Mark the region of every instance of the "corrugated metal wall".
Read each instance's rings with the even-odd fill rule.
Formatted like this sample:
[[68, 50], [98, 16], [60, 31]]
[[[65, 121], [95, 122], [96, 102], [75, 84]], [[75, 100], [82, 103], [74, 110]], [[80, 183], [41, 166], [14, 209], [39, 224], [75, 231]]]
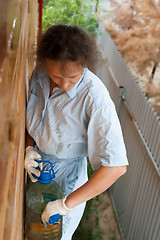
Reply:
[[145, 97], [136, 81], [133, 77], [107, 32], [101, 27], [102, 34], [98, 40], [101, 45], [106, 61], [98, 71], [97, 74], [107, 87], [113, 100], [115, 103], [120, 119], [130, 165], [128, 167], [127, 173], [116, 182], [110, 190], [115, 210], [119, 223], [122, 234], [122, 238], [128, 240], [160, 240], [160, 157], [160, 121], [153, 110], [150, 104]]

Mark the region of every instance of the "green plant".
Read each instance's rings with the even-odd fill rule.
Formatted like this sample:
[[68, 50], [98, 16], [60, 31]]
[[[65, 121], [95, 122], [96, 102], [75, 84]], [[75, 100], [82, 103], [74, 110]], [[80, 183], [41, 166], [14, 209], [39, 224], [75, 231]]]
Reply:
[[111, 240], [118, 240], [117, 237], [113, 236], [112, 238], [111, 236]]
[[73, 237], [73, 240], [83, 240], [81, 239], [86, 240], [98, 240], [96, 239], [104, 234], [101, 232], [95, 231], [92, 229], [84, 228], [84, 227], [80, 225], [78, 229], [76, 231]]
[[98, 31], [97, 32], [98, 26], [98, 19], [97, 21], [95, 12], [97, 7], [97, 0], [91, 0], [87, 1], [79, 0], [55, 0], [49, 1], [45, 0], [44, 2], [43, 11], [43, 17], [42, 22], [43, 20], [43, 26], [42, 31], [44, 31], [50, 26], [56, 24], [58, 24], [77, 25], [81, 27], [85, 30], [89, 32], [94, 36], [96, 36]]
[[118, 210], [114, 212], [116, 213], [115, 214], [118, 220], [120, 220], [120, 219], [124, 213], [126, 211], [124, 210]]

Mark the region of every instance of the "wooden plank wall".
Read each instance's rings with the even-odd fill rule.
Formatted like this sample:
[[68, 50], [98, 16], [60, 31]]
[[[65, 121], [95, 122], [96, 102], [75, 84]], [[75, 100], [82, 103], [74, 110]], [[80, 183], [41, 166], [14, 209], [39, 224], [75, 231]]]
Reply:
[[36, 41], [37, 33], [38, 1], [34, 0], [1, 0], [0, 3], [0, 66], [0, 224], [0, 240], [19, 240], [24, 239], [23, 223], [24, 219], [23, 211], [24, 193], [24, 166], [25, 132], [25, 116], [26, 88], [28, 79], [34, 66], [33, 55], [33, 45]]

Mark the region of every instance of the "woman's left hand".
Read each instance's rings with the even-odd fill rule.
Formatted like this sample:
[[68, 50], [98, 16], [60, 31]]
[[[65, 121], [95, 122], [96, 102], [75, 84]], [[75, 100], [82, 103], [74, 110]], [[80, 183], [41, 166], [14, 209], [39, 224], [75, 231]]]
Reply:
[[67, 215], [71, 210], [72, 209], [67, 208], [65, 204], [66, 196], [65, 198], [56, 200], [54, 201], [48, 202], [41, 216], [42, 221], [45, 227], [47, 227], [47, 223], [49, 222], [49, 218], [54, 215], [57, 214], [59, 214], [63, 216]]

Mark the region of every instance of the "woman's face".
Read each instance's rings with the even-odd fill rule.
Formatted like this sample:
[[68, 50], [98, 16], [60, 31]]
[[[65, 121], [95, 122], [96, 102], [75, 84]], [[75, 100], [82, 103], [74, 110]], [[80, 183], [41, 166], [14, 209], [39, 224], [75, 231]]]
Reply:
[[56, 87], [58, 86], [65, 91], [67, 91], [71, 89], [80, 79], [83, 73], [84, 69], [85, 68], [78, 64], [77, 63], [77, 62], [68, 61], [64, 62], [47, 59], [46, 60], [46, 67], [49, 75], [52, 81], [54, 87]]

